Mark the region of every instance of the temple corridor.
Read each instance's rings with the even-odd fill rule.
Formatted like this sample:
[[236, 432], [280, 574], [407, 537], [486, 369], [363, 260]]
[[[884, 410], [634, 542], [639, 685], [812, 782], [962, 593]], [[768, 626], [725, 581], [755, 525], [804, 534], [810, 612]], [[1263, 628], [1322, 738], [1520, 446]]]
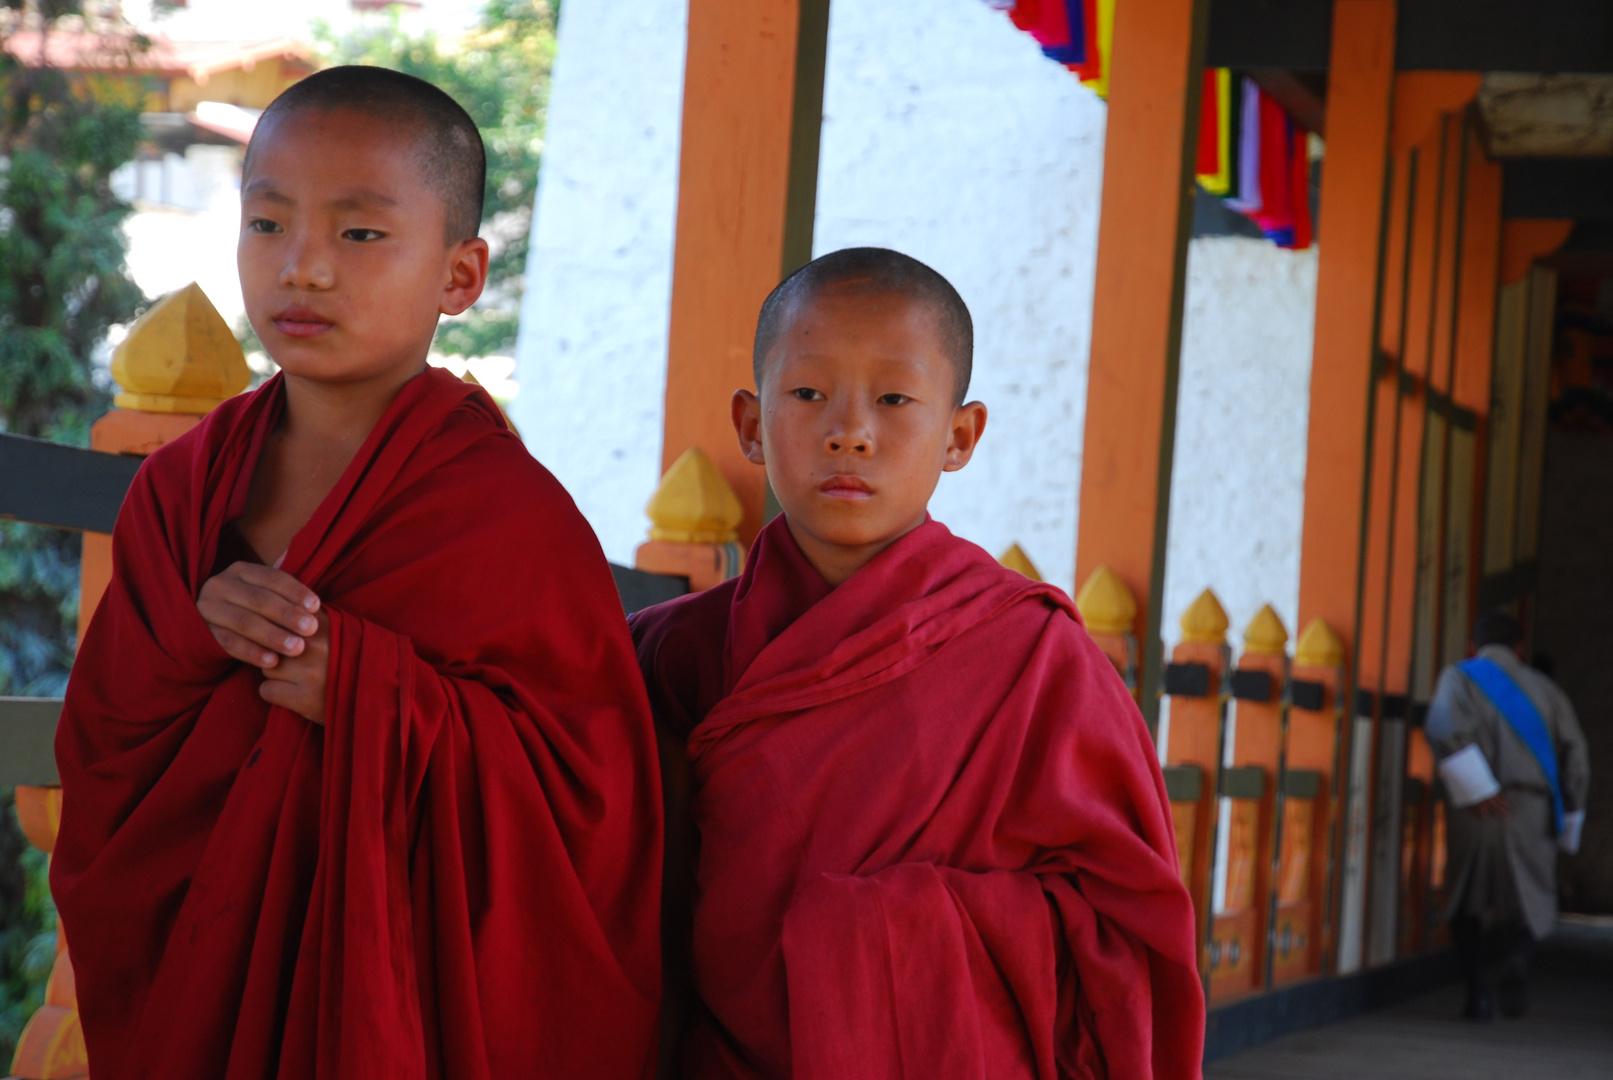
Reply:
[[1524, 1018], [1479, 1024], [1459, 1020], [1463, 989], [1454, 979], [1438, 989], [1345, 1022], [1304, 1030], [1206, 1066], [1205, 1080], [1552, 1080], [1607, 1080], [1613, 1070], [1613, 919], [1569, 916], [1539, 948], [1531, 972], [1531, 1009]]

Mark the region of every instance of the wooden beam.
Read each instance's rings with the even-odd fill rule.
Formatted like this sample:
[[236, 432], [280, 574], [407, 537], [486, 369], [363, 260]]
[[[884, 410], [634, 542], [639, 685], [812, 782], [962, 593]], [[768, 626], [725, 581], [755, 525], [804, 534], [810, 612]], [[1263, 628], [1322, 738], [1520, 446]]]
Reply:
[[1502, 224], [1500, 247], [1500, 278], [1502, 284], [1512, 284], [1522, 280], [1538, 260], [1557, 251], [1567, 240], [1574, 227], [1573, 220], [1508, 218]]
[[1336, 0], [1328, 96], [1328, 157], [1321, 193], [1318, 234], [1328, 238], [1320, 245], [1300, 570], [1299, 626], [1320, 616], [1344, 641], [1349, 656], [1357, 640], [1358, 593], [1363, 547], [1363, 516], [1368, 450], [1369, 398], [1376, 340], [1393, 74], [1395, 0]]
[[1161, 656], [1162, 592], [1187, 250], [1191, 219], [1194, 165], [1208, 4], [1203, 0], [1132, 0], [1116, 6], [1103, 191], [1100, 214], [1075, 579], [1082, 583], [1101, 565], [1109, 565], [1140, 602], [1136, 633], [1143, 655], [1140, 702], [1151, 723], [1156, 715]]
[[[797, 64], [800, 46], [821, 47], [826, 38], [827, 6], [824, 0], [690, 0], [662, 463], [663, 473], [690, 447], [702, 448], [734, 488], [745, 509], [740, 536], [747, 543], [763, 522], [765, 475], [741, 456], [731, 425], [729, 402], [734, 389], [752, 386], [751, 351], [758, 309], [788, 261], [811, 253], [810, 195], [801, 185], [816, 182], [817, 125], [821, 122], [822, 62]], [[817, 89], [817, 104], [805, 99], [797, 109], [797, 67]]]

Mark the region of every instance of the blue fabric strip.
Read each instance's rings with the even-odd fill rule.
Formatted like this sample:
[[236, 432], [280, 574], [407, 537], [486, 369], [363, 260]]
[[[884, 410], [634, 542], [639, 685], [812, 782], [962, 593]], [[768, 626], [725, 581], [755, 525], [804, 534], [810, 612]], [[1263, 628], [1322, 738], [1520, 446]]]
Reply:
[[1552, 794], [1556, 831], [1560, 835], [1563, 829], [1564, 811], [1555, 748], [1548, 727], [1535, 704], [1502, 667], [1487, 657], [1475, 656], [1456, 666], [1489, 698], [1515, 733], [1538, 761], [1548, 781]]

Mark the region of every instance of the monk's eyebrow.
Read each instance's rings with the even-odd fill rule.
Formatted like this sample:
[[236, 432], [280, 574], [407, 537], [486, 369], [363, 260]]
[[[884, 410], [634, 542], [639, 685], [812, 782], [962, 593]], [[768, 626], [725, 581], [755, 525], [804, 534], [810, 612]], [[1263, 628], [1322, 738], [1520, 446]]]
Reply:
[[248, 184], [242, 194], [244, 198], [257, 198], [271, 202], [289, 205], [293, 203], [292, 199], [272, 186], [268, 180], [256, 180]]
[[387, 209], [397, 206], [397, 200], [383, 193], [370, 189], [357, 189], [332, 200], [331, 205], [334, 209], [344, 210], [367, 209]]

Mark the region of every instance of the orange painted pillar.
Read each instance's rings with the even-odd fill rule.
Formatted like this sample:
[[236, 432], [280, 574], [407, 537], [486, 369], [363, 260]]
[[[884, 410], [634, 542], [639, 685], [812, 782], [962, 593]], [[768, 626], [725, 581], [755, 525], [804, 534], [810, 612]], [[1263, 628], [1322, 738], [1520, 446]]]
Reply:
[[1335, 0], [1327, 104], [1327, 160], [1319, 207], [1319, 258], [1299, 596], [1299, 616], [1302, 626], [1319, 617], [1343, 637], [1348, 651], [1356, 645], [1368, 428], [1368, 403], [1376, 333], [1380, 258], [1394, 60], [1396, 8], [1394, 0]]
[[1100, 565], [1109, 565], [1140, 604], [1134, 631], [1142, 652], [1140, 704], [1151, 724], [1156, 720], [1162, 645], [1160, 639], [1163, 572], [1173, 448], [1186, 255], [1190, 227], [1198, 115], [1208, 11], [1207, 0], [1130, 0], [1115, 7], [1103, 193], [1100, 214], [1077, 543], [1076, 582], [1085, 582]]
[[[762, 300], [779, 281], [787, 262], [802, 263], [801, 248], [810, 254], [812, 191], [815, 187], [818, 125], [821, 121], [822, 51], [828, 9], [823, 0], [690, 0], [662, 461], [663, 474], [692, 446], [705, 452], [740, 498], [744, 513], [738, 532], [747, 543], [763, 522], [765, 473], [742, 457], [730, 421], [730, 399], [735, 389], [752, 387], [751, 355], [756, 319]], [[814, 100], [811, 78], [796, 78], [801, 44], [817, 50], [798, 66], [816, 80]]]
[[[1353, 657], [1361, 644], [1362, 577], [1366, 558], [1365, 521], [1369, 463], [1378, 452], [1370, 443], [1375, 391], [1373, 376], [1381, 319], [1382, 282], [1393, 279], [1384, 257], [1396, 247], [1385, 243], [1385, 228], [1397, 218], [1386, 205], [1394, 69], [1396, 0], [1335, 0], [1327, 98], [1328, 157], [1321, 192], [1318, 226], [1319, 257], [1300, 568], [1299, 617], [1303, 626], [1320, 620], [1339, 637], [1343, 657]], [[1351, 777], [1348, 805], [1343, 783], [1329, 786], [1327, 818], [1337, 829], [1328, 842], [1330, 864], [1324, 876], [1333, 894], [1312, 902], [1326, 905], [1329, 963], [1336, 962], [1342, 900], [1361, 873], [1366, 832], [1364, 789], [1366, 771], [1351, 768], [1361, 754], [1350, 732], [1344, 732], [1335, 754], [1339, 774]], [[1281, 965], [1283, 978], [1292, 977], [1309, 965], [1308, 949], [1292, 963]], [[1287, 914], [1291, 935], [1295, 917], [1309, 915], [1295, 896]], [[1349, 672], [1337, 690], [1348, 701]], [[1311, 947], [1321, 947], [1314, 934], [1303, 934]]]

